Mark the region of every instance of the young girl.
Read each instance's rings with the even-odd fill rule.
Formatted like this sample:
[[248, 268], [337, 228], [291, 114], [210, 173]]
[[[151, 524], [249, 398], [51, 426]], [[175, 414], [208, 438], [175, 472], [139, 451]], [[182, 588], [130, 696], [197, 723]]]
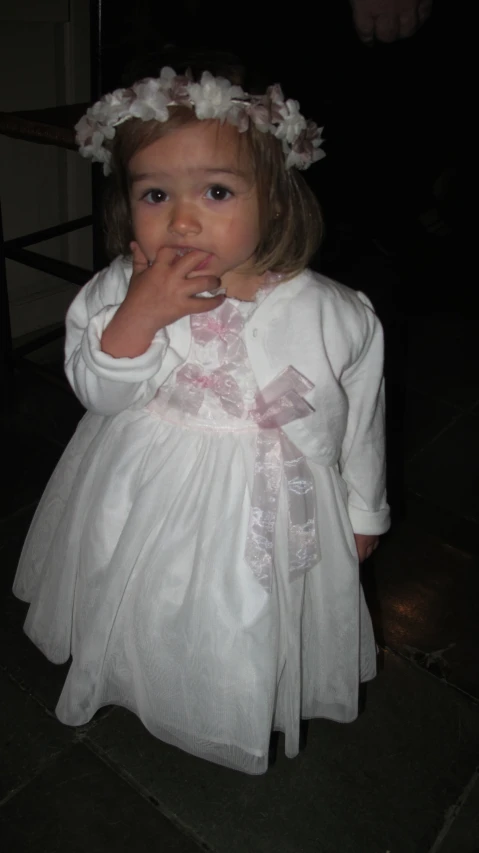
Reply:
[[77, 127], [81, 151], [111, 169], [109, 240], [118, 257], [79, 293], [67, 315], [66, 374], [87, 411], [47, 486], [25, 544], [13, 591], [30, 605], [24, 630], [53, 663], [73, 659], [56, 711], [61, 722], [85, 725], [102, 705], [117, 704], [135, 711], [152, 734], [193, 754], [255, 775], [266, 771], [271, 730], [283, 730], [287, 756], [297, 755], [301, 718], [325, 717], [345, 723], [357, 717], [359, 683], [375, 676], [375, 644], [357, 568], [389, 525], [384, 481], [382, 361], [381, 327], [366, 297], [305, 269], [315, 247], [320, 214], [298, 171], [321, 157], [319, 129], [301, 116], [296, 101], [285, 101], [278, 85], [255, 97], [206, 72], [197, 83], [164, 67], [160, 76], [108, 95], [90, 109]]

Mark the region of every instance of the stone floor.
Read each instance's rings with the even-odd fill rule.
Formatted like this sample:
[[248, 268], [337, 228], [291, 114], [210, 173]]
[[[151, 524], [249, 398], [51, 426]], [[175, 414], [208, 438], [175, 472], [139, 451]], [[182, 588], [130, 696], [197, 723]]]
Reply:
[[131, 853], [212, 851], [221, 853], [479, 853], [479, 637], [477, 629], [479, 612], [479, 455], [476, 448], [479, 423], [479, 381], [476, 323], [472, 321], [467, 291], [448, 305], [431, 296], [440, 290], [434, 269], [427, 278], [414, 280], [418, 265], [395, 261], [371, 244], [344, 253], [336, 275], [371, 294], [383, 319], [388, 343], [389, 433], [395, 524], [362, 574], [381, 649], [381, 672], [369, 688], [366, 711], [348, 727], [321, 720], [311, 723], [307, 748], [295, 761], [280, 759], [264, 777], [249, 777], [200, 761], [152, 738], [133, 715], [119, 708], [106, 709], [84, 728], [74, 730], [57, 723], [53, 710], [68, 667], [51, 665], [21, 633], [26, 606], [12, 597], [11, 583], [21, 545], [42, 489], [82, 411], [62, 384], [52, 384], [29, 370], [17, 374], [15, 403], [4, 424], [6, 436], [0, 531], [1, 566], [0, 675], [2, 683], [1, 726], [2, 757], [0, 819], [5, 853]]

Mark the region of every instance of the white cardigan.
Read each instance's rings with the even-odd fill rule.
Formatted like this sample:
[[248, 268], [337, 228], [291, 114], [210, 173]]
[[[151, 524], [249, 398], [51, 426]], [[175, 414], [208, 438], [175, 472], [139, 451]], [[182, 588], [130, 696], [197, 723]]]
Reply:
[[[389, 512], [385, 490], [383, 352], [382, 329], [367, 297], [308, 270], [291, 280], [277, 285], [246, 323], [243, 334], [251, 366], [260, 390], [290, 364], [315, 385], [305, 397], [314, 409], [312, 414], [283, 427], [284, 431], [309, 461], [320, 465], [337, 466], [347, 486], [349, 514], [354, 532], [379, 535], [389, 528]], [[118, 258], [108, 267], [99, 273], [81, 290], [68, 311], [66, 323], [66, 373], [75, 393], [88, 410], [101, 415], [115, 415], [128, 408], [141, 409], [154, 397], [158, 389], [174, 369], [187, 359], [191, 343], [190, 318], [186, 316], [158, 332], [146, 352], [136, 358], [115, 358], [101, 351], [101, 336], [125, 297], [132, 270], [131, 262]]]

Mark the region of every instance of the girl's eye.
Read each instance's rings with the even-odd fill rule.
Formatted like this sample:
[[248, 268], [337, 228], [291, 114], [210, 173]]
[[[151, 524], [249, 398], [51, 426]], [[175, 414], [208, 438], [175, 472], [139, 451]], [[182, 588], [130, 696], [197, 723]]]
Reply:
[[232, 197], [233, 193], [225, 187], [218, 185], [214, 185], [209, 188], [206, 194], [206, 197], [212, 200], [217, 201], [224, 201], [231, 197]]
[[167, 194], [161, 190], [154, 189], [150, 190], [143, 194], [142, 199], [146, 201], [150, 204], [158, 204], [164, 202], [167, 198]]

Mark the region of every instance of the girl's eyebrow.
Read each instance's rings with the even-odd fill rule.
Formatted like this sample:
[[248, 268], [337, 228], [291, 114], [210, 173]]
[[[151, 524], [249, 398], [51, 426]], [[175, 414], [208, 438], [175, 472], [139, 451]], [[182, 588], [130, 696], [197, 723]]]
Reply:
[[238, 169], [229, 168], [221, 167], [215, 167], [211, 168], [207, 168], [200, 170], [208, 174], [219, 173], [225, 174], [229, 174], [243, 178], [247, 178], [248, 174], [244, 170]]
[[[218, 174], [223, 174], [235, 176], [244, 179], [248, 179], [248, 173], [243, 170], [223, 167], [204, 167], [186, 170], [191, 173]], [[160, 172], [156, 172], [152, 173], [130, 173], [129, 178], [130, 182], [134, 183], [148, 180], [163, 179], [170, 176], [166, 173]]]

